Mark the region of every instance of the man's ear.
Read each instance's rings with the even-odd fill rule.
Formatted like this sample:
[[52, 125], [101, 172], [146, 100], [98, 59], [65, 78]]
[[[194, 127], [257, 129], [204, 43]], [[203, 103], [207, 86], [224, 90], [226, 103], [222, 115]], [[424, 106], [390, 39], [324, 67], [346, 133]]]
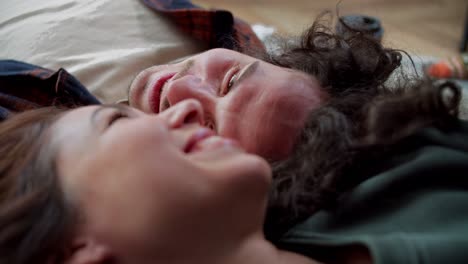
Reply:
[[107, 263], [113, 256], [112, 252], [108, 246], [101, 243], [92, 238], [86, 237], [81, 237], [74, 239], [70, 249], [66, 250], [68, 251], [64, 264], [98, 264]]

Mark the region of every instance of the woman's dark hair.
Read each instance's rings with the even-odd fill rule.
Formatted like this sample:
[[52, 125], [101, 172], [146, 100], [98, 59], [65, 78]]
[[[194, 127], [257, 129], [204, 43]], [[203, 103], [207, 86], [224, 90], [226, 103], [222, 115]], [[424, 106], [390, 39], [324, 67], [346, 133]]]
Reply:
[[[275, 241], [289, 228], [321, 209], [331, 208], [344, 193], [370, 173], [365, 164], [370, 164], [396, 146], [399, 141], [421, 128], [429, 125], [448, 126], [457, 116], [457, 111], [461, 95], [458, 87], [449, 82], [436, 84], [429, 80], [411, 80], [404, 72], [399, 72], [399, 81], [390, 85], [388, 79], [400, 67], [402, 56], [407, 54], [402, 51], [385, 48], [374, 38], [358, 31], [345, 38], [332, 32], [323, 22], [321, 16], [303, 35], [298, 41], [285, 40], [280, 51], [261, 56], [272, 63], [280, 66], [299, 70], [314, 76], [331, 97], [321, 108], [311, 111], [302, 133], [291, 156], [284, 161], [272, 162], [273, 172], [273, 179], [265, 227], [266, 238]], [[372, 173], [376, 173], [377, 168], [371, 168]]]
[[13, 115], [6, 120], [0, 123], [0, 257], [0, 263], [24, 264], [29, 263], [53, 263], [60, 261], [60, 249], [65, 248], [65, 244], [73, 229], [72, 213], [71, 207], [66, 201], [59, 186], [55, 161], [57, 150], [51, 140], [49, 130], [51, 126], [64, 110], [53, 108], [43, 108], [36, 110], [30, 110], [23, 113]]

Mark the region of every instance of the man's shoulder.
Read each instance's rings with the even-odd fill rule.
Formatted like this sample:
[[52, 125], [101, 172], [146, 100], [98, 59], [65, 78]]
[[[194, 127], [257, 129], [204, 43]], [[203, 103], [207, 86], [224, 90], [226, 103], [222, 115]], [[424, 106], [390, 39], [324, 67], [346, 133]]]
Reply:
[[300, 224], [291, 229], [280, 242], [287, 247], [315, 255], [317, 249], [333, 251], [343, 247], [362, 245], [369, 250], [376, 263], [411, 263], [420, 256], [424, 256], [422, 263], [442, 263], [441, 258], [453, 263], [466, 263], [458, 260], [468, 261], [467, 257], [460, 245], [468, 245], [468, 212], [465, 208], [468, 201], [468, 122], [460, 120], [448, 128], [441, 129], [434, 126], [423, 129], [406, 139], [408, 146], [404, 151], [395, 152], [387, 158], [391, 165], [361, 182], [342, 197], [334, 208], [319, 211]]

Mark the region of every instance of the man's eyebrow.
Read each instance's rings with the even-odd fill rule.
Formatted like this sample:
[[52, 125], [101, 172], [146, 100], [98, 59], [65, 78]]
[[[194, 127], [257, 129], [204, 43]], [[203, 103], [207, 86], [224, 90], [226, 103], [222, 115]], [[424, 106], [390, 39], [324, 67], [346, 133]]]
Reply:
[[241, 82], [242, 80], [247, 78], [254, 73], [257, 68], [258, 68], [259, 62], [260, 61], [255, 61], [247, 66], [240, 74], [237, 79], [236, 82], [237, 83]]

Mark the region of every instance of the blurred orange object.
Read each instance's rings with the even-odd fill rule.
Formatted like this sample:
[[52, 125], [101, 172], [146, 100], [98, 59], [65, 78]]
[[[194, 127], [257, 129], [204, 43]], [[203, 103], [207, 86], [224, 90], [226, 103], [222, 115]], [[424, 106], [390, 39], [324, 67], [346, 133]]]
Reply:
[[451, 78], [453, 74], [453, 71], [448, 62], [442, 61], [444, 62], [439, 62], [429, 66], [428, 70], [428, 74], [432, 77], [437, 78]]
[[442, 60], [428, 66], [426, 71], [429, 76], [433, 78], [449, 78], [464, 79], [468, 79], [468, 53], [463, 53], [459, 56], [455, 57], [445, 60]]

